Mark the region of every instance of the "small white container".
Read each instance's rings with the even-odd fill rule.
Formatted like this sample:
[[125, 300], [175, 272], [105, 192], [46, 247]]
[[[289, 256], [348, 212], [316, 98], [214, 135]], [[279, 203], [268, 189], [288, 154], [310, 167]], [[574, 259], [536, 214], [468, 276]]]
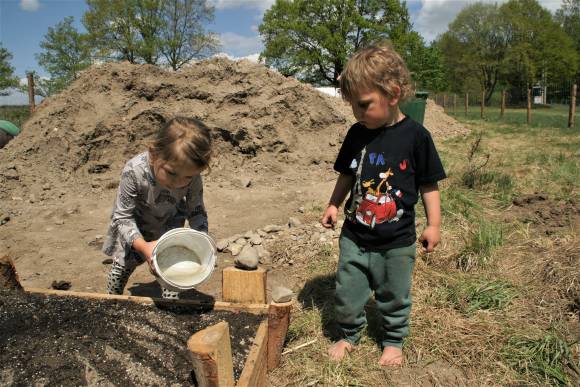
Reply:
[[179, 292], [191, 289], [208, 279], [213, 272], [216, 260], [216, 245], [212, 238], [202, 232], [187, 228], [178, 228], [169, 231], [162, 235], [153, 251], [152, 259], [154, 268], [157, 274], [157, 281], [167, 289]]

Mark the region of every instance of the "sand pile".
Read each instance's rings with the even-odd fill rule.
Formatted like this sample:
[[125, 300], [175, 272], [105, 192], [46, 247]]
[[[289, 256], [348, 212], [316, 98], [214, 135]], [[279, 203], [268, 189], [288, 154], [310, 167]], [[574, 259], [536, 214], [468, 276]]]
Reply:
[[343, 105], [331, 97], [322, 95], [311, 87], [272, 71], [261, 65], [246, 61], [236, 62], [220, 58], [201, 62], [179, 72], [172, 72], [148, 65], [132, 65], [125, 63], [110, 63], [90, 68], [64, 92], [46, 100], [24, 126], [22, 134], [0, 153], [0, 177], [5, 195], [9, 186], [60, 184], [74, 181], [76, 185], [94, 182], [94, 174], [113, 174], [115, 179], [126, 160], [143, 150], [161, 123], [176, 115], [194, 116], [202, 120], [212, 128], [216, 144], [216, 155], [212, 173], [228, 172], [248, 158], [257, 158], [264, 164], [281, 163], [316, 164], [332, 160], [337, 150], [325, 151], [330, 143], [336, 144], [348, 126], [350, 117], [345, 117]]
[[464, 126], [452, 117], [446, 114], [443, 108], [435, 103], [432, 99], [428, 99], [427, 102], [426, 111], [424, 121], [424, 125], [431, 133], [435, 139], [441, 139], [454, 136], [469, 134], [469, 129]]
[[[223, 58], [212, 58], [177, 72], [169, 71], [150, 65], [133, 65], [126, 63], [109, 63], [92, 67], [60, 94], [45, 100], [24, 126], [21, 135], [0, 152], [0, 197], [24, 196], [57, 187], [70, 192], [84, 192], [88, 189], [113, 188], [123, 164], [129, 159], [146, 148], [160, 124], [177, 115], [192, 116], [200, 119], [212, 128], [216, 151], [212, 166], [212, 178], [225, 181], [251, 170], [255, 175], [274, 174], [279, 176], [289, 171], [308, 166], [310, 170], [329, 166], [334, 160], [345, 132], [354, 121], [350, 108], [339, 98], [324, 95], [312, 87], [268, 69], [262, 65], [244, 61], [236, 62]], [[466, 132], [433, 103], [429, 103], [425, 125], [439, 138]]]

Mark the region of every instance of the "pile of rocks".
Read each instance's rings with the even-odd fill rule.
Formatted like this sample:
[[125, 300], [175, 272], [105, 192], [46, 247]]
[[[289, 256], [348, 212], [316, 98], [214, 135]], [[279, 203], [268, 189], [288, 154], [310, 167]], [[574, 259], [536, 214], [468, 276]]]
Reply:
[[257, 268], [258, 264], [286, 264], [289, 262], [273, 262], [271, 254], [267, 246], [276, 240], [285, 239], [296, 243], [305, 244], [327, 244], [332, 245], [336, 239], [340, 236], [341, 220], [335, 229], [325, 229], [319, 222], [315, 222], [308, 224], [303, 224], [298, 218], [290, 217], [286, 225], [267, 225], [260, 229], [247, 231], [246, 233], [233, 235], [233, 236], [218, 241], [217, 244], [218, 251], [230, 253], [234, 258], [234, 264], [239, 268], [247, 270], [253, 270]]

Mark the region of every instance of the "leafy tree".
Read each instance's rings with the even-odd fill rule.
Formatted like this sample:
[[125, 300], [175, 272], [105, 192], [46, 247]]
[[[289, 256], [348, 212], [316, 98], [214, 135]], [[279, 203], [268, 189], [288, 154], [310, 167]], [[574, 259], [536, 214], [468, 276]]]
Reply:
[[12, 54], [8, 50], [4, 48], [0, 45], [0, 96], [5, 96], [10, 93], [9, 89], [11, 88], [18, 87], [19, 83], [19, 79], [13, 75], [14, 69], [9, 62], [12, 58]]
[[405, 3], [397, 0], [278, 0], [265, 13], [259, 30], [265, 44], [265, 48], [261, 55], [268, 65], [275, 67], [283, 74], [295, 76], [308, 82], [324, 85], [337, 85], [337, 76], [341, 73], [348, 58], [358, 49], [370, 43], [389, 39], [406, 60], [420, 37], [411, 31], [410, 17]]
[[449, 30], [442, 35], [437, 44], [443, 55], [445, 64], [448, 71], [448, 77], [453, 91], [459, 92], [466, 91], [474, 79], [478, 81], [480, 87], [486, 89], [485, 100], [489, 101], [501, 76], [502, 65], [505, 59], [508, 47], [508, 26], [496, 4], [475, 3], [464, 8], [449, 26]]
[[215, 35], [205, 31], [204, 23], [213, 20], [214, 8], [208, 5], [206, 0], [87, 0], [88, 10], [83, 17], [83, 22], [94, 45], [104, 57], [126, 60], [132, 63], [143, 62], [156, 65], [162, 55], [174, 70], [191, 59], [204, 56], [214, 52], [217, 46], [217, 39]]
[[550, 12], [544, 8], [535, 0], [511, 0], [501, 6], [500, 10], [509, 22], [509, 50], [505, 62], [505, 75], [512, 87], [512, 97], [523, 99], [523, 95], [529, 86], [537, 82], [545, 83], [548, 78], [552, 80], [561, 80], [568, 79], [576, 73], [578, 58], [572, 40], [554, 20]]
[[72, 81], [78, 78], [80, 72], [91, 64], [91, 51], [86, 34], [79, 33], [73, 25], [74, 17], [66, 17], [63, 21], [59, 23], [54, 27], [49, 27], [48, 31], [40, 45], [43, 51], [35, 56], [40, 66], [44, 68], [50, 76], [50, 81], [46, 81], [50, 86], [51, 94], [60, 90], [65, 87]]
[[[555, 19], [574, 42], [575, 47], [579, 61], [580, 61], [580, 0], [563, 0], [561, 8], [556, 13]], [[577, 70], [578, 72], [580, 69], [580, 63], [578, 63]]]
[[[107, 58], [114, 58], [128, 61], [134, 63], [138, 62], [141, 46], [143, 43], [136, 25], [137, 18], [141, 16], [137, 14], [137, 6], [138, 0], [87, 0], [88, 9], [83, 16], [82, 21], [88, 33], [91, 40], [91, 44], [98, 49], [98, 55]], [[155, 56], [152, 52], [148, 56]]]
[[204, 23], [212, 21], [214, 16], [214, 8], [209, 6], [205, 0], [166, 0], [163, 11], [162, 17], [166, 24], [161, 34], [161, 52], [171, 67], [176, 70], [192, 59], [203, 57], [215, 52], [219, 44], [215, 34], [206, 32], [203, 26]]

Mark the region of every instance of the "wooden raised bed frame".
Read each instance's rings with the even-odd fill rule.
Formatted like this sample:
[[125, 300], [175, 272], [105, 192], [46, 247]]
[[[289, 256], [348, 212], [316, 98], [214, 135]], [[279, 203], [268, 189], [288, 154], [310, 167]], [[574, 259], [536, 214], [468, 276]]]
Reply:
[[[158, 298], [122, 295], [115, 295], [23, 287], [26, 292], [51, 296], [62, 296], [98, 300], [113, 300], [131, 302], [147, 305], [181, 305], [210, 310], [219, 310], [257, 314], [266, 316], [258, 328], [236, 387], [268, 386], [267, 372], [279, 366], [283, 345], [288, 328], [292, 302], [265, 304], [266, 286], [266, 274], [265, 270], [235, 272], [239, 269], [226, 268], [222, 283], [222, 294], [226, 294], [228, 299], [221, 301], [209, 302], [194, 300], [169, 300]], [[194, 333], [188, 340], [188, 348], [199, 387], [233, 387], [234, 383], [229, 326], [225, 321]], [[2, 267], [1, 280], [8, 277], [14, 288], [19, 288], [18, 276], [11, 259], [6, 256], [0, 256], [0, 263]], [[0, 286], [5, 287], [8, 281], [0, 282]], [[242, 280], [245, 286], [240, 286], [239, 280]], [[256, 298], [264, 303], [256, 303]]]

